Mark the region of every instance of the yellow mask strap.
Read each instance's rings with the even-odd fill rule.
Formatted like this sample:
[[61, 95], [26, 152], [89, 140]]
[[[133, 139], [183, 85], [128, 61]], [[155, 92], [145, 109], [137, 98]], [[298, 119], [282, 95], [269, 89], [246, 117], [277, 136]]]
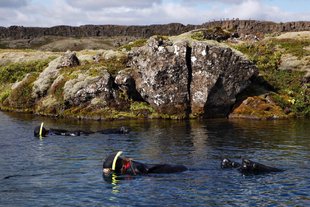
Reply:
[[122, 151], [118, 151], [120, 152], [117, 152], [116, 156], [114, 158], [112, 165], [112, 170], [115, 171], [116, 162], [118, 158], [122, 153]]
[[39, 138], [42, 139], [42, 133], [44, 122], [42, 122], [40, 128], [39, 134]]

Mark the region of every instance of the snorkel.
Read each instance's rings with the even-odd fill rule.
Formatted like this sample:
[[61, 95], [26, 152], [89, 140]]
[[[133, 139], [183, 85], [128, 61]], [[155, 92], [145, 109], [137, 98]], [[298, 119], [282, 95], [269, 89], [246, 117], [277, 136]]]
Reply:
[[113, 160], [112, 166], [112, 170], [115, 171], [116, 163], [116, 162], [118, 158], [123, 152], [122, 151], [118, 151]]
[[42, 139], [43, 138], [42, 134], [44, 122], [42, 122], [40, 128], [39, 134], [39, 138]]

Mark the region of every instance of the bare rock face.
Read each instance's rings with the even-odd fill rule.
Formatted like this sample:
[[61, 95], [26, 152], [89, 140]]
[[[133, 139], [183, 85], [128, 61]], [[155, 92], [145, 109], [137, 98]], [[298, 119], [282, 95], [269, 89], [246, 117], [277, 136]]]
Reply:
[[79, 105], [92, 100], [94, 98], [98, 96], [103, 98], [107, 101], [111, 99], [112, 97], [112, 87], [113, 81], [111, 75], [105, 70], [95, 77], [89, 76], [86, 74], [79, 74], [79, 76], [75, 79], [70, 80], [65, 83], [64, 88], [64, 101], [69, 104], [75, 106]]
[[118, 87], [119, 90], [125, 95], [127, 99], [130, 99], [134, 101], [144, 101], [140, 94], [136, 89], [136, 86], [135, 81], [132, 76], [132, 69], [125, 69], [120, 71], [119, 71], [115, 78], [114, 82]]
[[75, 52], [72, 52], [68, 51], [62, 56], [57, 58], [49, 63], [48, 67], [43, 71], [33, 85], [33, 90], [32, 97], [37, 99], [38, 98], [44, 97], [47, 93], [48, 90], [52, 84], [59, 74], [59, 69], [63, 68], [64, 67], [72, 67], [80, 64], [78, 59], [76, 56]]
[[186, 59], [188, 43], [186, 42], [173, 43], [158, 37], [151, 37], [148, 41], [146, 46], [140, 48], [133, 52], [131, 64], [135, 70], [134, 77], [137, 91], [141, 94], [142, 98], [150, 104], [157, 112], [172, 115], [185, 116], [188, 112], [189, 108], [188, 79], [189, 74]]
[[229, 112], [231, 106], [235, 103], [237, 94], [250, 84], [250, 78], [257, 73], [256, 67], [242, 56], [233, 51], [229, 48], [209, 44], [205, 42], [192, 42], [191, 69], [192, 73], [190, 89], [191, 99], [191, 106], [192, 114], [195, 115], [207, 117], [219, 117], [217, 116], [225, 117]]
[[236, 99], [236, 95], [249, 85], [251, 77], [257, 74], [258, 70], [254, 65], [240, 54], [227, 47], [211, 42], [201, 41], [194, 41], [183, 39], [177, 39], [173, 42], [154, 37], [149, 40], [147, 45], [138, 49], [131, 54], [132, 56], [131, 64], [135, 71], [133, 74], [138, 92], [141, 94], [142, 98], [150, 104], [157, 112], [184, 117], [191, 115], [195, 117], [223, 117], [227, 116]]

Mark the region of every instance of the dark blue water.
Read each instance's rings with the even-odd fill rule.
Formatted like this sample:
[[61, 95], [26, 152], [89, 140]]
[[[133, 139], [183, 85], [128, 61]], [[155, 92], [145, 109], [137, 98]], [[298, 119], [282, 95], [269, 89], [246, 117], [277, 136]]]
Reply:
[[[28, 115], [5, 113], [0, 112], [0, 206], [310, 206], [310, 120], [284, 121], [233, 121], [227, 120], [183, 121], [128, 121], [102, 122], [59, 120]], [[111, 182], [106, 182], [102, 176], [102, 160], [109, 154], [122, 149], [125, 155], [139, 161], [149, 163], [166, 163], [183, 164], [191, 169], [187, 172], [176, 174], [153, 175], [133, 177], [116, 178]], [[132, 132], [127, 135], [111, 135], [93, 134], [88, 136], [72, 137], [64, 137], [58, 136], [48, 137], [41, 141], [33, 137], [33, 128], [42, 121], [46, 122], [45, 127], [72, 129], [97, 130], [124, 125], [132, 127]], [[226, 170], [220, 169], [220, 161], [223, 156], [238, 161], [242, 158], [247, 158], [268, 165], [286, 169], [286, 172], [263, 175], [244, 176], [234, 169]]]

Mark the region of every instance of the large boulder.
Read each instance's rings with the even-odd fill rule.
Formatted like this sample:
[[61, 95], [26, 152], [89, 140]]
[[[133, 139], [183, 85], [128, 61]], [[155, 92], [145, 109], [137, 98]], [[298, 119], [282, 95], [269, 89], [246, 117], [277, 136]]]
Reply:
[[86, 74], [79, 74], [77, 78], [67, 81], [64, 86], [64, 101], [70, 105], [77, 106], [84, 103], [89, 102], [94, 98], [98, 96], [103, 98], [107, 101], [113, 98], [113, 94], [112, 88], [113, 80], [110, 74], [106, 70], [102, 70], [98, 76], [93, 76]]
[[136, 87], [142, 98], [148, 102], [157, 112], [172, 115], [183, 116], [187, 117], [191, 115], [195, 117], [222, 117], [227, 116], [236, 100], [236, 95], [249, 85], [251, 77], [259, 73], [257, 68], [241, 54], [227, 47], [213, 41], [195, 41], [184, 36], [174, 39], [165, 39], [157, 37], [153, 37], [149, 39], [147, 45], [133, 51], [131, 55], [132, 59], [130, 63], [134, 70], [132, 74], [135, 80]]
[[131, 66], [135, 69], [134, 76], [137, 91], [141, 94], [142, 98], [150, 104], [157, 112], [172, 115], [184, 116], [188, 114], [189, 106], [188, 80], [189, 72], [186, 60], [186, 54], [188, 46], [187, 42], [172, 43], [159, 37], [153, 37], [148, 40], [146, 45], [132, 52]]
[[48, 90], [54, 81], [58, 76], [59, 74], [59, 70], [64, 67], [73, 67], [79, 65], [80, 63], [77, 57], [75, 52], [72, 52], [68, 51], [62, 56], [57, 58], [49, 63], [48, 67], [39, 75], [38, 79], [34, 82], [33, 86], [33, 90], [32, 97], [36, 99], [43, 97], [46, 95]]
[[190, 89], [192, 114], [197, 116], [212, 117], [223, 117], [229, 114], [231, 106], [235, 103], [237, 94], [250, 84], [250, 79], [252, 76], [257, 74], [257, 68], [244, 57], [240, 54], [232, 51], [232, 49], [223, 46], [215, 45], [204, 42], [193, 42], [191, 46], [192, 47], [191, 62], [191, 67], [192, 73]]

